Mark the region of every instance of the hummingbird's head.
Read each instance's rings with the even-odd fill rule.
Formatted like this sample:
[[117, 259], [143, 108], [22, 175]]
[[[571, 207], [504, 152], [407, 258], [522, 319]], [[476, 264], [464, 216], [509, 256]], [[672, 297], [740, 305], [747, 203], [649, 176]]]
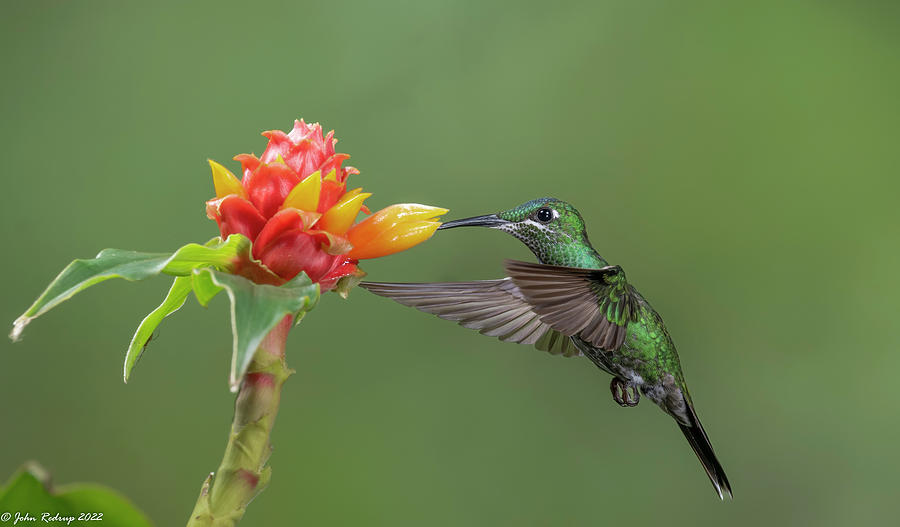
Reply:
[[596, 254], [590, 245], [586, 233], [584, 222], [580, 214], [572, 205], [558, 199], [546, 197], [529, 201], [512, 209], [493, 214], [451, 221], [442, 224], [438, 230], [466, 226], [481, 226], [498, 229], [510, 233], [528, 246], [541, 262], [548, 264], [578, 266], [584, 258]]

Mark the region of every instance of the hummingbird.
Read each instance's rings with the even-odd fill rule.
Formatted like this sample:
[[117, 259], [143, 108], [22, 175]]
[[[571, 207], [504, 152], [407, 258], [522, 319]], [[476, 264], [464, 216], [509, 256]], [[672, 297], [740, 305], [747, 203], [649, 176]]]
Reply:
[[582, 216], [572, 205], [554, 198], [539, 198], [502, 212], [451, 221], [441, 224], [439, 230], [461, 227], [486, 227], [506, 232], [523, 242], [540, 263], [504, 260], [507, 278], [465, 282], [429, 283], [393, 283], [361, 282], [361, 286], [369, 291], [504, 341], [530, 345], [552, 354], [570, 357], [584, 355], [601, 370], [611, 375], [610, 391], [616, 403], [624, 407], [636, 407], [642, 394], [675, 420], [701, 463], [720, 499], [733, 496], [730, 484], [696, 412], [686, 384], [675, 346], [660, 316], [649, 303], [627, 280], [621, 266], [609, 264], [590, 244]]

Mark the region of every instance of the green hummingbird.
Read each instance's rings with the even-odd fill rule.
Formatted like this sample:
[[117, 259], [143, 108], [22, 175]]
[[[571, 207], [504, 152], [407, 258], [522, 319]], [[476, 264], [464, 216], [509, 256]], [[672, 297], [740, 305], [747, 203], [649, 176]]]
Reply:
[[685, 382], [676, 348], [660, 316], [634, 287], [628, 283], [621, 267], [609, 265], [590, 244], [581, 214], [571, 205], [555, 198], [540, 198], [503, 212], [442, 223], [438, 230], [467, 226], [487, 227], [507, 232], [528, 246], [540, 263], [507, 260], [503, 263], [508, 276], [504, 279], [445, 283], [387, 283], [361, 282], [361, 286], [374, 293], [503, 340], [534, 346], [541, 350], [565, 356], [584, 355], [602, 370], [612, 375], [610, 387], [614, 400], [621, 406], [632, 407], [638, 404], [641, 393], [673, 417], [696, 454], [720, 498], [732, 497], [731, 486], [696, 413]]

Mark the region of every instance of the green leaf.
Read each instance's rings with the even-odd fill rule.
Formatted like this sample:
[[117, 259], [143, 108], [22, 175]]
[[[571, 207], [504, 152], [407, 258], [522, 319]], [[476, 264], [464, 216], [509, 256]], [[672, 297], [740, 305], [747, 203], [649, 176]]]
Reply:
[[229, 382], [232, 391], [237, 391], [240, 381], [247, 369], [257, 348], [265, 336], [287, 315], [298, 317], [314, 306], [319, 297], [319, 287], [303, 273], [281, 286], [258, 284], [239, 276], [205, 268], [194, 270], [195, 284], [208, 280], [214, 285], [225, 290], [231, 302], [231, 314], [233, 338], [233, 351]]
[[181, 308], [192, 288], [192, 278], [187, 276], [177, 276], [174, 281], [163, 303], [145, 317], [137, 329], [132, 339], [126, 354], [124, 369], [124, 379], [127, 383], [134, 366], [142, 354], [153, 333], [164, 318]]
[[[151, 522], [129, 500], [111, 489], [96, 484], [73, 484], [62, 486], [54, 491], [49, 488], [49, 477], [45, 470], [33, 463], [19, 470], [0, 491], [0, 513], [10, 513], [12, 518], [3, 522], [12, 526], [17, 513], [23, 516], [27, 514], [36, 520], [19, 520], [18, 525], [26, 525], [52, 523], [62, 525], [86, 525], [95, 523], [109, 527], [151, 527]], [[80, 514], [85, 514], [94, 519], [89, 521], [78, 519]], [[42, 519], [45, 513], [48, 519]]]
[[179, 248], [168, 260], [162, 272], [177, 276], [187, 276], [191, 274], [192, 270], [199, 267], [212, 266], [218, 269], [226, 269], [239, 257], [247, 257], [252, 242], [242, 234], [232, 234], [223, 242], [219, 236], [203, 245], [192, 243]]
[[203, 245], [193, 243], [183, 246], [172, 254], [145, 253], [115, 249], [104, 249], [93, 259], [75, 260], [64, 269], [25, 313], [15, 321], [10, 337], [13, 341], [18, 340], [23, 330], [31, 321], [84, 289], [111, 278], [121, 278], [131, 281], [140, 280], [163, 273], [178, 276], [189, 276], [194, 268], [211, 266], [220, 269], [226, 269], [239, 257], [249, 258], [250, 239], [236, 233], [223, 242], [218, 237]]
[[224, 289], [213, 283], [211, 273], [194, 273], [191, 278], [193, 290], [198, 301], [203, 307], [207, 307], [212, 298], [214, 297]]

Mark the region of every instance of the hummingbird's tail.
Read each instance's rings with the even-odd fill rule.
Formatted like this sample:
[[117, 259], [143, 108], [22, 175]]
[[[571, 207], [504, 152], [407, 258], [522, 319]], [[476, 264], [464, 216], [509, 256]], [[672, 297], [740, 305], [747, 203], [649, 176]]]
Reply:
[[725, 495], [733, 499], [731, 487], [723, 468], [717, 459], [710, 441], [691, 404], [687, 403], [688, 416], [691, 421], [690, 425], [678, 423], [682, 431], [696, 454], [720, 498], [724, 499]]

